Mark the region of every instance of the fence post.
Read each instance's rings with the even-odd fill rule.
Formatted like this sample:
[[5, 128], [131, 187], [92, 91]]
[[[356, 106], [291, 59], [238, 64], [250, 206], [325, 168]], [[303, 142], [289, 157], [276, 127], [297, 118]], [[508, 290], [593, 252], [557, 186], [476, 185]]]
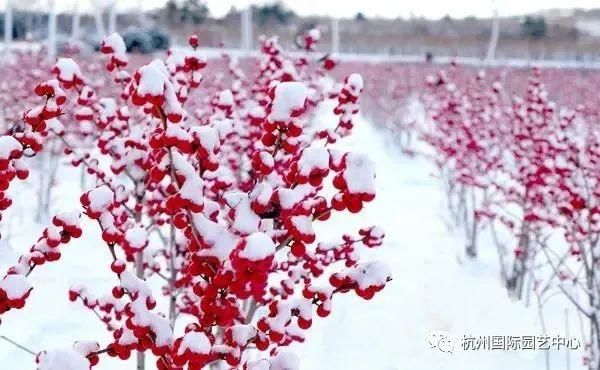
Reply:
[[498, 41], [499, 33], [499, 16], [498, 11], [493, 1], [491, 2], [494, 7], [493, 12], [493, 17], [491, 34], [487, 52], [486, 59], [487, 61], [491, 61], [495, 59], [495, 55]]
[[48, 58], [52, 61], [56, 56], [56, 13], [55, 0], [49, 0], [48, 5], [49, 3], [49, 8], [50, 14], [49, 12], [48, 29]]
[[332, 18], [331, 23], [331, 37], [332, 47], [331, 52], [334, 53], [339, 53], [340, 40], [339, 27], [339, 19], [337, 18]]
[[241, 29], [242, 49], [248, 53], [252, 48], [253, 31], [252, 30], [252, 8], [253, 7], [249, 6], [242, 11], [241, 18]]
[[4, 37], [5, 47], [7, 48], [12, 41], [13, 35], [13, 17], [11, 0], [5, 0], [6, 4], [4, 24]]
[[109, 7], [108, 28], [108, 34], [111, 34], [117, 31], [117, 1], [113, 1]]
[[71, 38], [76, 41], [79, 37], [80, 27], [80, 12], [79, 3], [80, 2], [76, 1], [74, 6], [73, 13], [71, 31]]
[[104, 24], [102, 17], [101, 10], [97, 8], [94, 8], [93, 10], [96, 29], [97, 35], [99, 39], [105, 38], [106, 34]]

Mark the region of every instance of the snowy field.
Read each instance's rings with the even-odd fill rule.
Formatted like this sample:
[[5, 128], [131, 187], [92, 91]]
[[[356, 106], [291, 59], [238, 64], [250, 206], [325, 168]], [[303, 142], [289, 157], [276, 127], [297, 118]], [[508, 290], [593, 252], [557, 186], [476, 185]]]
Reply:
[[[393, 133], [378, 131], [373, 124], [361, 119], [354, 134], [340, 145], [368, 154], [377, 165], [377, 197], [360, 216], [340, 216], [332, 223], [340, 228], [317, 229], [318, 235], [334, 239], [347, 230], [376, 224], [384, 228], [387, 234], [383, 247], [371, 252], [392, 266], [394, 280], [367, 305], [354, 295], [335, 296], [333, 313], [327, 318], [316, 320], [304, 344], [297, 346], [303, 369], [352, 370], [401, 370], [542, 369], [546, 360], [545, 352], [507, 352], [493, 351], [444, 353], [430, 346], [429, 339], [432, 333], [443, 332], [453, 335], [529, 335], [542, 334], [536, 307], [511, 302], [498, 280], [493, 251], [482, 250], [481, 258], [474, 263], [463, 258], [464, 241], [447, 227], [439, 182], [431, 176], [432, 166], [426, 159], [406, 157], [397, 149]], [[100, 240], [97, 228], [88, 223], [83, 230], [88, 236], [63, 248], [63, 263], [47, 265], [32, 274], [31, 280], [35, 288], [26, 307], [4, 315], [0, 333], [33, 350], [70, 347], [75, 340], [90, 339], [109, 341], [109, 334], [88, 309], [68, 301], [66, 292], [76, 280], [98, 291], [110, 291], [115, 278], [106, 267], [111, 261], [104, 245], [89, 240]], [[0, 248], [0, 271], [4, 269], [34, 242], [46, 223], [37, 224], [28, 216], [35, 213], [36, 175], [15, 190], [16, 198], [24, 200], [9, 213]], [[51, 211], [78, 208], [81, 189], [79, 170], [61, 165], [58, 174], [58, 187], [54, 190]], [[0, 369], [34, 369], [34, 356], [0, 340]], [[570, 369], [577, 369], [581, 361], [581, 353], [551, 352], [552, 369], [563, 369], [570, 357]], [[564, 311], [557, 310], [547, 322], [549, 333], [565, 335]], [[133, 362], [125, 363], [103, 358], [97, 370], [133, 369]]]

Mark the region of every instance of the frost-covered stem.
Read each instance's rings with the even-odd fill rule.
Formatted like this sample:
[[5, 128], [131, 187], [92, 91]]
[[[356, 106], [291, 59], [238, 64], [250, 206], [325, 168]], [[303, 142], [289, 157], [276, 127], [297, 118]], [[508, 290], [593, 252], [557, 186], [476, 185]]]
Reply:
[[[596, 313], [597, 312], [588, 312], [560, 283], [558, 287], [565, 296], [576, 307], [579, 314], [583, 334], [583, 320], [580, 315], [585, 316], [590, 322], [589, 328], [590, 330], [590, 340], [592, 343], [591, 351], [596, 351], [597, 355], [600, 349], [599, 345], [600, 341], [600, 327]], [[555, 274], [558, 274], [558, 269], [552, 261], [550, 256], [546, 248], [541, 248]], [[594, 369], [592, 368], [600, 369], [600, 361], [596, 360], [597, 362], [594, 366], [593, 362], [590, 362], [589, 369]], [[593, 302], [593, 294], [588, 293], [588, 297], [590, 300], [590, 307], [594, 307]]]
[[145, 356], [144, 352], [140, 351], [138, 351], [137, 354], [137, 360], [136, 358], [137, 364], [137, 370], [145, 370]]
[[[258, 304], [255, 300], [251, 299], [249, 302], [245, 322], [246, 324], [250, 324], [252, 321], [257, 309], [258, 309]], [[290, 245], [288, 244], [294, 239], [290, 236], [280, 243], [276, 248], [276, 252], [277, 252], [286, 247]], [[330, 210], [326, 210], [321, 214], [314, 217], [315, 220], [319, 220], [323, 215], [330, 212]]]
[[29, 276], [33, 271], [37, 265], [36, 264], [32, 264], [28, 271], [25, 275], [26, 277], [30, 277]]
[[600, 324], [596, 312], [593, 312], [591, 316], [591, 334], [593, 345], [595, 351], [594, 355], [596, 363], [592, 366], [597, 370], [600, 370]]
[[[600, 322], [597, 313], [597, 300], [594, 294], [595, 274], [595, 264], [594, 251], [590, 249], [591, 259], [591, 264], [585, 263], [587, 286], [588, 304], [592, 311], [589, 316], [590, 322], [590, 336], [592, 343], [592, 350], [595, 351], [594, 356], [592, 356], [596, 362], [593, 366], [595, 369], [600, 370]], [[586, 259], [584, 256], [584, 263]]]
[[[173, 182], [178, 192], [181, 187], [181, 185], [175, 175], [175, 170], [173, 158], [172, 148], [170, 146], [168, 149], [168, 154], [170, 170], [170, 175]], [[198, 238], [199, 233], [193, 221], [193, 215], [189, 209], [185, 211], [190, 221], [191, 231], [192, 229], [192, 235], [195, 241], [198, 245], [202, 245], [199, 241], [199, 236]], [[164, 128], [166, 132], [167, 124], [166, 115], [162, 108], [157, 108], [159, 116], [161, 120], [163, 128]]]
[[579, 311], [586, 315], [590, 322], [589, 327], [591, 359], [589, 366], [590, 369], [600, 369], [600, 324], [597, 312], [597, 301], [596, 290], [597, 286], [595, 270], [597, 262], [594, 252], [596, 246], [592, 243], [590, 243], [589, 250], [586, 251], [587, 248], [582, 248], [582, 259], [585, 276], [586, 287], [585, 292], [587, 295], [588, 300], [587, 304], [591, 311], [587, 312], [578, 302], [571, 298], [563, 288], [563, 292], [575, 305]]
[[515, 298], [520, 299], [522, 298], [522, 294], [526, 265], [526, 263], [530, 249], [530, 227], [529, 222], [523, 221], [519, 235], [518, 243], [518, 247], [521, 251], [520, 255], [516, 256], [513, 264], [512, 273], [506, 284], [509, 291]]
[[490, 224], [490, 229], [492, 238], [496, 247], [500, 269], [500, 273], [502, 281], [507, 281], [508, 277], [507, 275], [507, 271], [505, 263], [506, 249], [504, 244], [500, 242], [493, 221]]
[[[144, 277], [143, 254], [142, 250], [136, 254], [135, 258], [135, 262], [136, 276], [141, 279], [145, 278]], [[137, 351], [137, 370], [145, 370], [145, 355], [143, 351]], [[135, 212], [135, 221], [138, 225], [141, 221], [141, 212]]]
[[80, 187], [82, 192], [85, 191], [86, 185], [86, 170], [84, 166], [82, 166], [80, 176]]
[[36, 353], [24, 346], [12, 340], [5, 336], [1, 335], [0, 334], [0, 339], [2, 339], [8, 342], [18, 348], [34, 356], [36, 356]]
[[[540, 293], [536, 290], [534, 290], [537, 299], [537, 303], [538, 315], [540, 319], [540, 323], [542, 328], [542, 333], [547, 336], [547, 330], [543, 309], [543, 301]], [[545, 362], [546, 370], [550, 370], [550, 364], [549, 351], [546, 351], [545, 356]]]
[[467, 227], [469, 234], [469, 243], [466, 247], [466, 253], [468, 257], [475, 258], [477, 257], [477, 221], [474, 214], [476, 207], [476, 195], [474, 189], [470, 189], [471, 193], [471, 207], [470, 209], [465, 205], [466, 213], [470, 210], [472, 215], [471, 222], [470, 226], [469, 223], [468, 214], [466, 221]]
[[59, 163], [58, 158], [55, 154], [55, 142], [50, 142], [48, 145], [50, 149], [39, 154], [38, 156], [39, 172], [40, 170], [38, 184], [39, 182], [38, 197], [38, 208], [35, 221], [40, 222], [42, 218], [47, 216], [50, 208], [52, 190], [56, 177]]
[[281, 148], [283, 143], [282, 134], [284, 134], [280, 131], [279, 131], [275, 145], [272, 153], [271, 153], [273, 158], [276, 158], [276, 156], [278, 152]]
[[252, 321], [255, 313], [258, 307], [257, 301], [251, 300], [249, 304], [248, 311], [246, 315], [246, 318], [245, 322], [246, 324], [250, 324]]
[[[220, 370], [224, 368], [222, 365], [224, 363], [221, 359], [216, 359], [209, 364], [209, 369], [212, 370]], [[218, 338], [223, 338], [224, 332], [224, 331], [223, 327], [219, 326], [217, 328], [215, 337]]]
[[[246, 315], [245, 323], [249, 324], [251, 323], [256, 312], [258, 308], [258, 304], [254, 299], [250, 299], [249, 301], [248, 308]], [[276, 247], [275, 251], [277, 252], [286, 247], [290, 245], [288, 244], [293, 240], [291, 236], [284, 240]], [[318, 216], [314, 218], [318, 220]]]
[[174, 288], [176, 279], [175, 260], [176, 247], [175, 234], [175, 228], [173, 222], [173, 218], [171, 217], [169, 238], [170, 256], [169, 263], [170, 275], [168, 279], [169, 289], [170, 293], [169, 310], [169, 319], [171, 328], [174, 328], [177, 316], [176, 309], [176, 301], [177, 297]]
[[[136, 274], [140, 279], [143, 278], [143, 256], [142, 251], [136, 255], [135, 264], [136, 270]], [[136, 358], [137, 365], [136, 370], [145, 370], [145, 356], [144, 352], [138, 351]], [[109, 250], [114, 261], [116, 261], [117, 257], [115, 252], [114, 243], [107, 243]], [[132, 293], [125, 289], [125, 293], [130, 299], [132, 303], [134, 298]], [[135, 219], [138, 224], [141, 220], [141, 213], [135, 213]], [[104, 353], [108, 349], [97, 352], [99, 353]], [[103, 230], [102, 225], [98, 222], [101, 230]], [[150, 337], [149, 340], [153, 341]], [[141, 269], [141, 275], [139, 274]]]
[[[104, 324], [103, 318], [100, 315], [96, 310], [95, 308], [90, 308], [90, 309], [99, 320]], [[78, 300], [79, 298], [85, 306], [85, 300], [80, 296], [78, 296]]]
[[447, 203], [448, 210], [454, 222], [454, 227], [457, 227], [461, 225], [460, 208], [460, 193], [457, 188], [457, 187], [451, 180], [450, 173], [444, 169], [440, 169], [440, 176], [443, 180], [443, 184], [444, 184]]
[[44, 169], [44, 158], [46, 154], [43, 153], [37, 157], [39, 164], [39, 176], [38, 180], [39, 188], [37, 193], [38, 197], [37, 206], [38, 204], [35, 220], [36, 222], [40, 222], [42, 218], [42, 213], [46, 211], [44, 205], [44, 183], [46, 171]]
[[[81, 184], [82, 190], [85, 190], [84, 186], [85, 186], [86, 171], [85, 168], [90, 168], [91, 164], [84, 158], [80, 158], [81, 162], [84, 166], [81, 176], [82, 176], [81, 180]], [[67, 147], [74, 151], [74, 147], [61, 135], [56, 135], [56, 137], [60, 139], [65, 145]], [[129, 207], [125, 204], [122, 204], [123, 207], [127, 212], [130, 216], [135, 216], [135, 212]], [[101, 183], [112, 189], [112, 184], [104, 178], [97, 178]], [[131, 175], [129, 175], [126, 170], [125, 172], [129, 177], [133, 181], [134, 181]]]
[[277, 252], [289, 245], [289, 243], [294, 239], [290, 236], [280, 243], [276, 248], [276, 252]]
[[54, 186], [56, 177], [58, 170], [58, 157], [54, 156], [50, 152], [50, 161], [49, 165], [50, 169], [49, 171], [50, 173], [48, 178], [45, 190], [45, 197], [44, 212], [47, 214], [49, 211], [51, 203], [51, 199], [52, 187]]
[[[568, 339], [570, 335], [569, 324], [568, 310], [569, 309], [565, 308], [565, 335]], [[570, 370], [570, 351], [568, 347], [565, 352], [566, 360], [566, 365], [565, 370]]]
[[109, 351], [109, 349], [108, 347], [101, 350], [94, 352], [91, 353], [87, 355], [88, 359], [90, 357], [99, 355], [105, 353]]

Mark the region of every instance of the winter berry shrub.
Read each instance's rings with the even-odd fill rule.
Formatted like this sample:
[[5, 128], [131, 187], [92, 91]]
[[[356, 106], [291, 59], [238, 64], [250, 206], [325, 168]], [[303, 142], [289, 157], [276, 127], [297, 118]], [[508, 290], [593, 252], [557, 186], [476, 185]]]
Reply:
[[[71, 165], [83, 168], [92, 186], [81, 194], [79, 210], [55, 216], [37, 241], [0, 280], [0, 313], [22, 308], [36, 291], [27, 278], [46, 263], [58, 263], [68, 241], [89, 232], [81, 223], [84, 218], [101, 231], [101, 239], [94, 241], [105, 248], [115, 283], [108, 297], [93, 297], [84, 286], [73, 286], [64, 296], [94, 312], [113, 335], [110, 343], [76, 342], [71, 349], [40, 352], [35, 359], [39, 370], [90, 370], [106, 356], [126, 360], [135, 353], [139, 370], [150, 358], [160, 370], [199, 369], [217, 363], [244, 369], [297, 369], [299, 360], [284, 348], [294, 342], [302, 342], [314, 319], [330, 315], [337, 295], [352, 292], [369, 301], [391, 279], [388, 267], [380, 261], [360, 261], [360, 250], [381, 246], [385, 233], [374, 225], [358, 230], [341, 230], [340, 242], [322, 241], [315, 229], [316, 223], [335, 227], [330, 216], [342, 212], [359, 213], [375, 196], [375, 167], [366, 155], [340, 151], [332, 144], [351, 133], [363, 84], [362, 76], [353, 73], [329, 90], [323, 82], [334, 65], [329, 58], [314, 58], [311, 53], [292, 59], [279, 45], [276, 38], [261, 38], [261, 57], [254, 68], [243, 69], [238, 61], [226, 55], [220, 61], [205, 59], [198, 50], [199, 38], [191, 36], [188, 48], [170, 50], [165, 59], [155, 59], [132, 69], [122, 38], [114, 33], [103, 40], [100, 49], [110, 81], [96, 87], [75, 60], [61, 57], [52, 68], [53, 77], [35, 85], [36, 103], [24, 111], [22, 129], [0, 137], [0, 208], [6, 210], [12, 203], [4, 192], [12, 182], [28, 177], [28, 157], [43, 150], [45, 140], [59, 140]], [[312, 125], [317, 105], [330, 98], [337, 102], [333, 112], [339, 119], [326, 128]], [[217, 62], [227, 65], [223, 74], [205, 77], [206, 66]], [[303, 39], [305, 50], [312, 51], [319, 34], [312, 31]], [[157, 310], [157, 301], [165, 299], [168, 312]], [[161, 279], [160, 289], [149, 283], [150, 278]]]
[[[512, 96], [498, 81], [499, 76], [492, 71], [490, 80], [484, 72], [474, 73], [465, 68], [452, 66], [448, 72], [443, 71], [428, 80], [429, 90], [424, 97], [430, 121], [422, 135], [432, 150], [431, 154], [445, 183], [452, 211], [470, 239], [466, 250], [476, 257], [477, 235], [487, 226], [497, 250], [501, 276], [509, 293], [529, 304], [534, 298], [543, 316], [543, 305], [558, 294], [574, 306], [581, 320], [585, 347], [584, 366], [595, 370], [600, 362], [598, 307], [597, 251], [600, 232], [598, 149], [597, 115], [585, 99], [573, 107], [570, 94], [574, 84], [563, 71], [544, 71], [534, 67], [527, 79], [521, 80], [522, 89]], [[562, 90], [548, 88], [557, 80], [563, 82]], [[553, 100], [554, 96], [565, 103], [561, 106]], [[585, 92], [572, 92], [582, 98]], [[507, 82], [514, 85], [514, 76]]]

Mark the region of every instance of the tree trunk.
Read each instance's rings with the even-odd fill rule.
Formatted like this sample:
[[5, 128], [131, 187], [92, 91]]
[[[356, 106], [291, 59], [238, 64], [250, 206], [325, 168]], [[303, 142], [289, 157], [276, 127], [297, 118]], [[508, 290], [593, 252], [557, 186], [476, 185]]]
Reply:
[[506, 286], [510, 294], [515, 298], [520, 299], [522, 298], [523, 288], [526, 270], [526, 265], [530, 248], [530, 231], [529, 224], [524, 221], [521, 228], [521, 233], [520, 231], [518, 246], [521, 250], [519, 255], [516, 255], [513, 264], [512, 273], [506, 282]]
[[[135, 264], [136, 272], [136, 276], [141, 279], [145, 278], [144, 277], [143, 255], [143, 251], [140, 251], [136, 256]], [[145, 354], [141, 351], [137, 351], [137, 370], [145, 370]], [[135, 219], [137, 225], [141, 220], [141, 215], [139, 212], [135, 212]]]

